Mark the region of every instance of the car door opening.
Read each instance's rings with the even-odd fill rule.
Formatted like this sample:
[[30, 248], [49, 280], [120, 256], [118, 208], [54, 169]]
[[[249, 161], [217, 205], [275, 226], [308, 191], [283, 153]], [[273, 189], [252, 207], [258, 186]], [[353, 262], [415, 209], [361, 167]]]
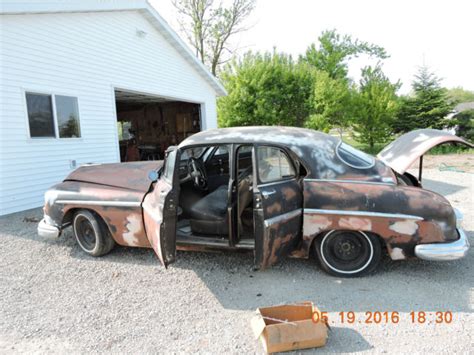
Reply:
[[115, 89], [117, 125], [121, 162], [152, 160], [163, 160], [165, 151], [169, 146], [176, 145], [189, 136], [201, 130], [201, 104], [173, 100], [162, 97]]
[[254, 245], [253, 241], [252, 170], [251, 147], [246, 150], [239, 150], [236, 170], [233, 169], [231, 155], [233, 151], [232, 145], [219, 145], [195, 147], [182, 150], [180, 156], [178, 170], [180, 185], [180, 190], [177, 227], [176, 232], [178, 244], [181, 243], [221, 247], [252, 249]]

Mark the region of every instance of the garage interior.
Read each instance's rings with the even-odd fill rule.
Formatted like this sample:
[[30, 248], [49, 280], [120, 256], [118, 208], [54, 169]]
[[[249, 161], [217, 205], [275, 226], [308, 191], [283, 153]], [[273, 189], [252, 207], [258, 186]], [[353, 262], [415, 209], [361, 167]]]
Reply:
[[178, 144], [190, 135], [200, 131], [201, 127], [201, 108], [199, 104], [167, 99], [162, 97], [115, 89], [116, 110], [121, 162], [149, 160], [160, 160], [164, 158], [164, 153], [169, 146]]

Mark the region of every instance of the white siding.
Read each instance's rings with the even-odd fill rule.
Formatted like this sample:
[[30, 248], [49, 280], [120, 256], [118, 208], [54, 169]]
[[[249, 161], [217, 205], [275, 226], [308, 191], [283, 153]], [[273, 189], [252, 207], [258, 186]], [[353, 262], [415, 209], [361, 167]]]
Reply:
[[[119, 161], [114, 94], [113, 87], [188, 101], [201, 103], [203, 108], [203, 128], [213, 128], [217, 125], [216, 117], [215, 92], [211, 87], [168, 42], [139, 11], [118, 12], [62, 13], [52, 14], [0, 15], [1, 26], [0, 47], [1, 62], [0, 115], [1, 134], [0, 139], [0, 215], [43, 205], [43, 192], [52, 185], [60, 181], [71, 171], [70, 160], [76, 160], [78, 164], [90, 162], [101, 163]], [[78, 97], [82, 138], [77, 139], [29, 139], [25, 96], [24, 91], [60, 94]], [[148, 34], [143, 38], [136, 35], [138, 29]]]

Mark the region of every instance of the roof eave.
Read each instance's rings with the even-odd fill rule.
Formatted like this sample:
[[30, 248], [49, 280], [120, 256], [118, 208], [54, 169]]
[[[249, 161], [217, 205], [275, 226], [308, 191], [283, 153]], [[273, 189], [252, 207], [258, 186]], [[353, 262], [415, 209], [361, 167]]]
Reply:
[[80, 12], [99, 12], [122, 11], [145, 9], [147, 6], [147, 0], [123, 1], [117, 1], [109, 2], [84, 0], [86, 1], [74, 2], [36, 2], [38, 3], [31, 2], [26, 4], [23, 2], [18, 2], [2, 3], [0, 9], [0, 14], [8, 15], [19, 14], [34, 14], [57, 13]]
[[[218, 96], [227, 96], [227, 91], [221, 83], [204, 65], [190, 50], [189, 48], [171, 27], [151, 5], [147, 3], [146, 11], [152, 16], [152, 22], [157, 28], [172, 44], [176, 44], [175, 47], [178, 51], [199, 73], [205, 77], [208, 82], [215, 91]], [[166, 37], [165, 33], [170, 35]], [[153, 21], [154, 18], [157, 21]], [[164, 30], [164, 34], [161, 30]]]

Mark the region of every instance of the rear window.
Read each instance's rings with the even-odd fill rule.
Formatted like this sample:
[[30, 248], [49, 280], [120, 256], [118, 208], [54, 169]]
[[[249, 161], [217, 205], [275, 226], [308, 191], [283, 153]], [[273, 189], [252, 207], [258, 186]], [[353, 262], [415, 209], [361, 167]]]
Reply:
[[357, 169], [367, 169], [372, 167], [375, 163], [375, 158], [341, 141], [336, 148], [336, 153], [339, 159], [347, 165]]

